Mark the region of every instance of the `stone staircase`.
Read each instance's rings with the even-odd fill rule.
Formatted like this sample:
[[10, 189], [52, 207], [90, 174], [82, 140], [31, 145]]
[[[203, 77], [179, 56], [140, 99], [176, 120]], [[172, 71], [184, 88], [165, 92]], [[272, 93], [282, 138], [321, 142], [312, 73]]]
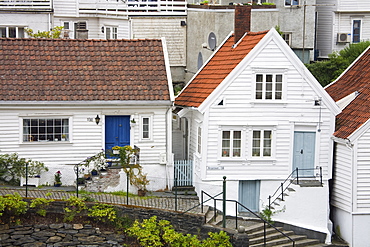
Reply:
[[118, 166], [115, 170], [115, 168], [110, 168], [105, 171], [99, 171], [97, 176], [91, 176], [89, 180], [86, 180], [84, 185], [79, 188], [91, 192], [103, 192], [107, 187], [112, 186], [112, 187], [117, 186], [120, 180], [120, 176], [119, 173], [121, 169]]
[[[258, 218], [246, 217], [239, 217], [235, 220], [235, 217], [228, 217], [227, 215], [225, 224], [227, 229], [233, 230], [236, 232], [242, 233], [243, 232], [248, 235], [249, 245], [244, 246], [257, 247], [271, 247], [269, 246], [278, 247], [282, 247], [293, 246], [293, 242], [272, 227], [266, 226], [266, 246], [264, 243], [264, 225], [262, 221]], [[311, 239], [304, 235], [300, 235], [296, 234], [292, 231], [285, 230], [281, 227], [276, 227], [283, 233], [288, 236], [295, 241], [295, 247], [318, 247], [329, 246], [322, 243], [317, 239]], [[216, 217], [214, 217], [214, 210], [210, 207], [206, 214], [206, 224], [212, 225], [218, 227], [222, 227], [222, 217], [221, 212], [217, 211]], [[236, 230], [236, 220], [238, 225], [238, 230]]]

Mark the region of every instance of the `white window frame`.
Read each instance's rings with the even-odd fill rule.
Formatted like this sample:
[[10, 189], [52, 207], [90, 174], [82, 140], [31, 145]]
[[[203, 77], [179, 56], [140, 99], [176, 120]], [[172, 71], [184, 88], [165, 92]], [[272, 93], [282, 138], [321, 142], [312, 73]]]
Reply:
[[200, 126], [198, 126], [197, 131], [197, 153], [200, 154], [201, 154], [202, 146], [202, 127]]
[[284, 0], [284, 3], [285, 7], [299, 6], [300, 4], [300, 0]]
[[292, 33], [290, 32], [283, 32], [282, 36], [286, 43], [290, 46], [291, 46], [292, 42]]
[[[254, 99], [257, 101], [281, 101], [284, 99], [285, 85], [284, 80], [285, 82], [285, 77], [284, 73], [276, 72], [270, 72], [272, 73], [266, 72], [256, 72], [254, 76]], [[277, 85], [281, 83], [281, 94], [280, 98], [276, 98], [277, 94]], [[271, 98], [272, 99], [268, 98], [266, 100], [267, 92], [271, 92]], [[258, 98], [257, 95], [257, 91], [261, 92], [261, 97], [263, 98]], [[271, 90], [267, 87], [267, 84], [271, 84], [272, 87]], [[281, 76], [281, 82], [275, 80], [280, 76]], [[267, 78], [271, 77], [269, 76], [272, 76], [272, 80], [270, 83]], [[262, 75], [262, 81], [257, 80], [258, 77], [259, 79]], [[263, 87], [259, 88], [259, 83]]]
[[[140, 141], [152, 141], [153, 139], [153, 115], [141, 115], [140, 118]], [[148, 132], [148, 136], [146, 137], [144, 137], [144, 132]], [[147, 126], [148, 124], [148, 129], [144, 128], [146, 124]], [[148, 119], [148, 120], [147, 124], [144, 119]]]
[[[24, 116], [20, 118], [21, 133], [20, 137], [21, 143], [27, 144], [32, 143], [54, 143], [67, 142], [71, 142], [72, 138], [72, 121], [71, 117], [63, 116]], [[26, 127], [24, 124], [27, 119], [35, 123], [36, 120], [40, 121], [41, 120], [46, 120], [45, 131], [46, 133], [43, 135], [39, 133], [38, 134], [32, 133], [25, 133]], [[61, 132], [54, 132], [55, 125], [49, 125], [48, 129], [48, 120], [53, 120], [53, 122], [56, 120], [68, 120], [66, 127], [60, 124]], [[33, 128], [38, 128], [38, 133], [39, 131], [40, 125], [38, 125]], [[49, 137], [44, 138], [40, 136], [48, 136], [49, 132]], [[51, 135], [54, 137], [50, 138], [50, 136]], [[30, 129], [32, 128], [32, 124], [31, 125]], [[67, 130], [65, 128], [67, 127]]]
[[[25, 36], [25, 30], [24, 32], [25, 27], [21, 26], [0, 26], [1, 29], [4, 29], [5, 27], [5, 36], [3, 37], [10, 38], [24, 38]], [[9, 37], [9, 28], [15, 28], [15, 37]], [[23, 29], [23, 35], [20, 35], [20, 29]], [[4, 36], [0, 36], [0, 38], [2, 37]]]
[[[351, 22], [352, 26], [351, 24], [351, 43], [356, 43], [354, 44], [361, 42], [362, 32], [362, 30], [363, 22], [361, 18], [353, 18]], [[359, 40], [355, 42], [354, 41], [354, 25], [356, 21], [359, 21], [360, 22], [359, 33]]]
[[[241, 126], [235, 126], [231, 127], [223, 126], [225, 127], [220, 127], [219, 132], [219, 148], [218, 155], [220, 160], [240, 160], [245, 158], [245, 128]], [[235, 140], [234, 135], [235, 137], [235, 132], [240, 132], [240, 148], [239, 156], [234, 156], [234, 147], [235, 141], [239, 140], [239, 139]], [[224, 132], [227, 132], [226, 131], [230, 132], [230, 139], [228, 147], [228, 151], [229, 156], [226, 156], [224, 142]]]
[[[249, 138], [250, 142], [249, 149], [249, 158], [253, 160], [258, 159], [275, 159], [275, 153], [276, 145], [275, 147], [276, 139], [276, 128], [271, 126], [267, 126], [263, 127], [255, 127], [251, 128]], [[271, 136], [269, 139], [271, 143], [270, 148], [270, 154], [272, 154], [268, 156], [264, 155], [264, 150], [265, 146], [264, 144], [266, 130], [271, 132]], [[258, 131], [259, 133], [260, 131], [260, 140], [259, 151], [259, 155], [255, 155], [254, 152], [254, 133]]]
[[[104, 39], [118, 39], [118, 27], [116, 26], [104, 26]], [[108, 33], [108, 29], [109, 31], [109, 37], [107, 37]]]

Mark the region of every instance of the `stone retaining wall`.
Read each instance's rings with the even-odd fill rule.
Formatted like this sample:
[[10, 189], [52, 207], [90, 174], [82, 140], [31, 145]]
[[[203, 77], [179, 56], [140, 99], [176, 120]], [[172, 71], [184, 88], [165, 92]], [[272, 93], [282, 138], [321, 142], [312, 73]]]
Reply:
[[61, 223], [61, 224], [40, 225], [28, 226], [18, 226], [10, 227], [7, 225], [0, 225], [0, 246], [10, 246], [39, 247], [70, 246], [88, 247], [99, 246], [122, 246], [125, 236], [106, 231], [107, 232], [100, 232], [99, 228], [94, 228], [90, 225], [72, 224]]
[[[109, 246], [120, 246], [125, 237], [124, 235], [115, 234], [111, 232], [100, 232], [100, 230], [89, 225], [72, 224], [60, 223], [62, 224], [43, 225], [8, 227], [6, 225], [0, 226], [0, 246], [23, 246], [27, 247], [36, 246], [46, 246], [50, 247], [59, 246], [76, 246], [80, 247]], [[205, 216], [200, 214], [183, 214], [178, 212], [172, 211], [140, 207], [115, 205], [120, 216], [141, 220], [150, 218], [156, 215], [158, 220], [169, 220], [176, 230], [185, 234], [190, 234], [199, 235], [201, 239], [209, 237], [207, 232], [217, 232], [224, 230], [230, 237], [233, 246], [238, 247], [248, 246], [248, 239], [246, 234], [239, 234], [234, 231], [217, 228], [210, 226], [204, 225], [205, 221]], [[56, 201], [48, 208], [48, 212], [64, 214], [65, 202], [61, 201]], [[94, 203], [85, 203], [90, 207]]]

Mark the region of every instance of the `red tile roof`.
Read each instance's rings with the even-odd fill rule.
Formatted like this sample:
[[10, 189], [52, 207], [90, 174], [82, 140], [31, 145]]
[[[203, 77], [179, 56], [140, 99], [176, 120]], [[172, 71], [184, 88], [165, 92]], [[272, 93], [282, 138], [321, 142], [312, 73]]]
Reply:
[[337, 101], [357, 91], [360, 94], [346, 107], [342, 111], [336, 118], [336, 129], [334, 136], [345, 139], [347, 138], [366, 122], [370, 119], [370, 49], [368, 49], [349, 69], [346, 73], [341, 76], [337, 81], [326, 88], [326, 90], [335, 101]]
[[235, 48], [231, 47], [234, 45], [234, 36], [229, 37], [227, 41], [223, 45], [206, 65], [178, 96], [175, 100], [175, 104], [179, 106], [195, 107], [199, 107], [203, 102], [213, 91], [227, 76], [257, 44], [266, 34], [269, 31], [265, 31], [261, 32], [248, 32]]
[[166, 72], [164, 56], [161, 40], [84, 40], [62, 39], [10, 39], [0, 38], [0, 101], [91, 101], [96, 100], [100, 101], [125, 100], [170, 100], [170, 95]]

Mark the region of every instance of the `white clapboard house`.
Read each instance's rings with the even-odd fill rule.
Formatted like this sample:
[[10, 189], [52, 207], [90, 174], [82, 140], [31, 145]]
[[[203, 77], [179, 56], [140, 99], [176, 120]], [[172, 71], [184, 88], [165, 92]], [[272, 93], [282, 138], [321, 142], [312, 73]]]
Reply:
[[122, 146], [129, 145], [140, 148], [140, 163], [151, 182], [148, 190], [164, 189], [167, 185], [167, 163], [171, 154], [171, 108], [174, 101], [165, 40], [84, 40], [62, 39], [18, 39], [2, 38], [0, 44], [0, 154], [17, 153], [22, 157], [43, 162], [48, 166], [49, 172], [41, 174], [40, 184], [53, 184], [55, 171], [62, 171], [62, 185], [73, 185], [75, 181], [74, 165], [103, 150], [109, 150], [115, 145]]
[[335, 148], [333, 181], [331, 201], [334, 226], [337, 234], [349, 243], [350, 246], [362, 247], [369, 246], [370, 240], [369, 232], [370, 224], [370, 154], [369, 150], [370, 142], [370, 124], [369, 126], [370, 114], [369, 110], [370, 104], [370, 49], [368, 48], [338, 79], [324, 89], [328, 92], [341, 108], [342, 112], [337, 116], [336, 123], [336, 128], [334, 134]]
[[[321, 233], [324, 240], [330, 241], [332, 227], [329, 218], [329, 189], [328, 182], [332, 177], [332, 162], [333, 142], [331, 138], [334, 128], [335, 116], [341, 111], [335, 103], [297, 57], [274, 28], [269, 31], [230, 34], [210, 58], [175, 99], [175, 105], [179, 108], [175, 128], [183, 132], [184, 140], [174, 140], [175, 146], [184, 146], [182, 150], [174, 149], [175, 159], [184, 158], [193, 164], [193, 179], [192, 183], [199, 195], [204, 191], [213, 196], [222, 192], [223, 177], [226, 176], [226, 198], [237, 200], [252, 211], [259, 212], [270, 204], [277, 214], [273, 216], [273, 220]], [[229, 204], [226, 210], [228, 215], [242, 215], [249, 210]], [[288, 195], [281, 204], [274, 200], [280, 195], [274, 193], [287, 178], [283, 188]], [[300, 185], [295, 180], [297, 168]], [[288, 183], [294, 179], [293, 185]]]

